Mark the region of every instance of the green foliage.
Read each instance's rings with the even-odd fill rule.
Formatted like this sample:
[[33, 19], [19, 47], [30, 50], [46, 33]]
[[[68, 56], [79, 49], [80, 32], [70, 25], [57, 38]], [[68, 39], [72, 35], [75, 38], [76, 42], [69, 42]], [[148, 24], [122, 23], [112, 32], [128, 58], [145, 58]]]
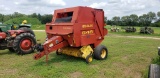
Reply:
[[8, 24], [21, 24], [23, 20], [27, 20], [28, 24], [35, 25], [40, 25], [41, 23], [37, 18], [33, 18], [25, 17], [21, 17], [17, 18], [14, 18], [9, 20], [3, 23]]
[[32, 27], [32, 30], [45, 30], [45, 25], [32, 25], [31, 29]]
[[151, 24], [152, 27], [160, 27], [160, 19], [154, 23]]
[[157, 15], [156, 17], [156, 13], [152, 12], [148, 12], [147, 14], [142, 14], [144, 15], [139, 16], [135, 14], [132, 14], [128, 16], [123, 16], [120, 18], [119, 16], [115, 16], [111, 19], [113, 20], [107, 20], [107, 24], [110, 25], [114, 25], [129, 26], [150, 26], [152, 23], [152, 26], [154, 26], [158, 27], [160, 25], [158, 24], [153, 24], [157, 22], [153, 22], [158, 19], [156, 18], [158, 17], [160, 20], [160, 12], [157, 13]]
[[160, 66], [160, 56], [155, 57], [153, 60], [152, 58], [152, 63], [155, 64], [159, 64]]

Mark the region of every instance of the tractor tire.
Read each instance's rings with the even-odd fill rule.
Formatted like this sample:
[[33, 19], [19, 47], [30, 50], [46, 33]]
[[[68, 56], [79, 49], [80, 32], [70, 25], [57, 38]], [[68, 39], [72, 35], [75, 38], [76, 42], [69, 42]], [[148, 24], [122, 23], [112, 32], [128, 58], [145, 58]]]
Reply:
[[11, 52], [15, 52], [15, 50], [11, 47], [7, 49]]
[[32, 46], [34, 46], [36, 44], [36, 40], [33, 34], [29, 33], [23, 33], [19, 35], [14, 39], [13, 46], [14, 49], [16, 53], [17, 51], [17, 54], [23, 54], [21, 55], [25, 54], [28, 54], [33, 52], [34, 50]]
[[108, 49], [103, 45], [99, 45], [101, 46], [97, 46], [94, 50], [94, 51], [93, 55], [95, 59], [99, 60], [103, 60], [107, 58], [108, 54]]
[[19, 27], [19, 30], [23, 30], [34, 35], [35, 36], [34, 32], [32, 32], [34, 31], [29, 28], [25, 27], [21, 27], [20, 29]]

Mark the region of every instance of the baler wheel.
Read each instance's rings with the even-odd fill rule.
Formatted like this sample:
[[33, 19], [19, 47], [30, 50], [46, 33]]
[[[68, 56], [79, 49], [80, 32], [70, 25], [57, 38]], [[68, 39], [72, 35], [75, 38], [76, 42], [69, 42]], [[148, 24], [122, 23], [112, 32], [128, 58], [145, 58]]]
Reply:
[[103, 60], [107, 58], [108, 54], [108, 50], [107, 49], [104, 45], [99, 45], [101, 46], [97, 46], [94, 50], [94, 53], [93, 54], [95, 59], [99, 60]]
[[13, 47], [16, 53], [17, 52], [19, 54], [28, 54], [33, 52], [34, 51], [32, 47], [33, 46], [36, 44], [36, 40], [33, 34], [29, 33], [21, 33], [21, 34], [17, 36], [14, 40], [13, 45]]
[[160, 56], [160, 48], [158, 51], [158, 55]]
[[61, 51], [60, 53], [61, 49], [57, 49], [59, 50], [56, 50], [56, 54], [58, 55], [62, 55]]
[[92, 62], [93, 58], [92, 59], [92, 55], [88, 55], [86, 58], [86, 63], [88, 63]]

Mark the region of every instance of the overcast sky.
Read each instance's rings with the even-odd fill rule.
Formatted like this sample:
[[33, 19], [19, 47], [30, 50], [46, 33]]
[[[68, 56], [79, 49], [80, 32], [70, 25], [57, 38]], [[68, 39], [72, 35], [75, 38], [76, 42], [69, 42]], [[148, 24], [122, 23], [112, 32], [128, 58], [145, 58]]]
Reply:
[[17, 12], [27, 14], [37, 13], [44, 14], [53, 14], [53, 11], [56, 9], [64, 8], [68, 7], [81, 6], [87, 6], [96, 8], [100, 8], [104, 10], [105, 12], [105, 16], [106, 16], [110, 19], [114, 16], [123, 16], [133, 14], [141, 15], [145, 13], [148, 13], [149, 11], [156, 12], [160, 11], [160, 0], [0, 0], [0, 13], [5, 14], [12, 14], [13, 12]]

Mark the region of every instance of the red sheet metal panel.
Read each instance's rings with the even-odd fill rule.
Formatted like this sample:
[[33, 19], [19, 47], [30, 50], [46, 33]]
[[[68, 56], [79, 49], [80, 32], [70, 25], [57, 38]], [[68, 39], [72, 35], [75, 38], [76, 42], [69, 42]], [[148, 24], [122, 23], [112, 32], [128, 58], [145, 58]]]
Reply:
[[[78, 6], [79, 7], [75, 7], [62, 9], [55, 10], [54, 15], [54, 16], [51, 23], [47, 23], [46, 26], [46, 33], [50, 35], [50, 36], [59, 35], [64, 37], [69, 43], [71, 45], [74, 47], [79, 47], [81, 46], [93, 44], [94, 46], [95, 47], [101, 43], [104, 38], [104, 36], [109, 32], [105, 29], [104, 28], [104, 11], [101, 9], [94, 9], [94, 8]], [[72, 35], [72, 37], [66, 37], [66, 35]]]
[[6, 37], [6, 33], [2, 32], [0, 32], [0, 39], [5, 39]]

